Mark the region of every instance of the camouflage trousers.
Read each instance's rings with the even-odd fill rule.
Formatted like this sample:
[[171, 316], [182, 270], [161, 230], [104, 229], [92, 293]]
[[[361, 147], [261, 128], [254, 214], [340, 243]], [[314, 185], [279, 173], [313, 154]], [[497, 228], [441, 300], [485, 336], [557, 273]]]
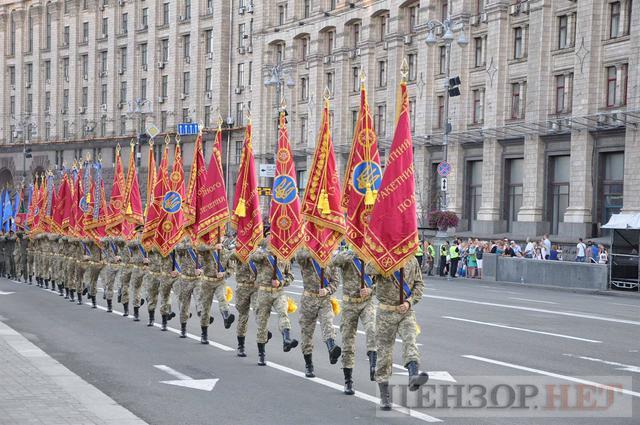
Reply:
[[65, 275], [64, 276], [65, 268], [65, 258], [59, 255], [54, 257], [53, 262], [53, 274], [52, 278], [56, 283], [60, 284], [64, 281]]
[[223, 284], [216, 287], [215, 292], [215, 297], [218, 302], [218, 307], [220, 312], [224, 314], [225, 313], [229, 313], [230, 309], [229, 304], [226, 299], [226, 285]]
[[141, 267], [136, 267], [132, 271], [130, 279], [130, 285], [132, 292], [133, 303], [133, 307], [140, 307], [141, 302], [142, 298], [142, 292], [144, 276], [148, 273], [148, 269]]
[[342, 320], [340, 326], [340, 330], [342, 337], [342, 358], [343, 368], [354, 368], [355, 364], [355, 360], [356, 338], [359, 320], [363, 324], [366, 336], [366, 343], [367, 351], [376, 351], [376, 312], [371, 298], [368, 300], [360, 303], [344, 302], [342, 310]]
[[177, 280], [178, 290], [178, 295], [180, 310], [180, 323], [186, 323], [189, 318], [190, 308], [192, 296], [194, 291], [197, 287], [201, 285], [201, 279], [188, 279], [182, 278]]
[[5, 254], [6, 262], [6, 266], [5, 264], [6, 269], [6, 273], [13, 277], [16, 275], [16, 267], [14, 257], [12, 252], [10, 252]]
[[143, 277], [143, 285], [145, 289], [145, 297], [148, 307], [148, 312], [155, 311], [157, 305], [160, 285], [160, 281], [159, 276], [152, 272], [147, 272]]
[[211, 314], [212, 304], [214, 296], [216, 296], [220, 288], [224, 289], [225, 285], [224, 279], [218, 280], [202, 279], [196, 290], [196, 303], [198, 307], [197, 309], [200, 313], [200, 327], [208, 327]]
[[133, 267], [128, 264], [123, 264], [119, 269], [117, 274], [115, 278], [116, 284], [120, 298], [120, 303], [125, 304], [129, 303], [129, 297], [130, 293], [129, 289], [130, 285], [129, 285], [131, 277], [133, 271]]
[[280, 290], [272, 292], [260, 288], [258, 291], [257, 304], [258, 302], [258, 319], [257, 342], [260, 343], [267, 343], [268, 339], [268, 324], [272, 308], [275, 311], [279, 318], [278, 325], [281, 333], [284, 329], [291, 329], [291, 324], [288, 315], [288, 307], [287, 296], [282, 289]]
[[79, 261], [74, 261], [74, 267], [73, 282], [71, 288], [75, 290], [77, 293], [81, 293], [84, 288], [83, 276], [86, 268], [86, 263]]
[[117, 274], [119, 269], [119, 265], [113, 264], [107, 264], [102, 270], [100, 277], [103, 283], [104, 287], [104, 299], [109, 300], [113, 300], [115, 278]]
[[52, 279], [52, 261], [50, 261], [54, 258], [50, 255], [47, 255], [43, 260], [43, 273], [42, 277], [48, 280]]
[[163, 276], [160, 285], [159, 289], [160, 293], [160, 309], [161, 315], [167, 315], [171, 314], [172, 310], [171, 305], [171, 291], [175, 282], [178, 280], [169, 276]]
[[34, 255], [32, 252], [28, 252], [27, 255], [27, 263], [25, 268], [25, 272], [27, 276], [32, 276], [34, 273], [34, 266], [33, 268], [34, 262]]
[[396, 336], [399, 336], [402, 340], [402, 350], [403, 366], [412, 361], [420, 362], [420, 354], [416, 342], [417, 331], [415, 314], [413, 310], [403, 314], [393, 311], [382, 310], [378, 307], [376, 324], [377, 330], [376, 337], [376, 341], [378, 356], [375, 378], [378, 383], [384, 382], [388, 382], [392, 374], [393, 352]]
[[313, 337], [317, 321], [319, 321], [321, 329], [323, 342], [329, 339], [335, 339], [336, 333], [333, 324], [334, 314], [329, 296], [320, 297], [314, 296], [303, 295], [300, 302], [301, 306], [299, 311], [300, 315], [301, 339], [301, 349], [303, 354], [311, 354], [313, 350]]
[[236, 301], [236, 308], [238, 312], [237, 336], [246, 336], [248, 321], [251, 307], [253, 307], [257, 317], [256, 304], [258, 291], [257, 287], [248, 285], [244, 286], [237, 285], [235, 293]]
[[88, 295], [92, 297], [97, 295], [97, 287], [98, 277], [100, 273], [100, 269], [99, 265], [95, 264], [91, 264], [86, 267], [83, 277], [84, 284], [88, 289]]
[[23, 270], [23, 263], [22, 258], [24, 258], [20, 255], [14, 257], [14, 259], [16, 267], [16, 272], [15, 276], [17, 280], [20, 280], [23, 275], [24, 271]]

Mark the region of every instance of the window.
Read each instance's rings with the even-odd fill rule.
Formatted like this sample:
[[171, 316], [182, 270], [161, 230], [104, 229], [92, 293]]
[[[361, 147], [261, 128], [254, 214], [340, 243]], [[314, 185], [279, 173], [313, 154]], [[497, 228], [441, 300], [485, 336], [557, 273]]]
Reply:
[[[161, 132], [165, 132], [167, 130], [168, 120], [168, 115], [167, 111], [161, 111], [160, 118], [160, 128]], [[160, 159], [159, 156], [157, 156], [158, 160]]]
[[182, 122], [190, 122], [191, 120], [189, 116], [189, 109], [187, 108], [183, 108], [182, 111]]
[[69, 91], [68, 89], [64, 89], [63, 92], [62, 107], [63, 113], [67, 113], [69, 108]]
[[484, 46], [485, 41], [485, 37], [484, 36], [480, 37], [474, 37], [474, 67], [481, 67], [485, 65]]
[[88, 55], [84, 53], [81, 57], [81, 66], [82, 78], [87, 81], [89, 71], [88, 66], [89, 68], [88, 61]]
[[360, 68], [356, 66], [357, 67], [352, 67], [352, 91], [355, 92], [359, 92], [360, 88]]
[[11, 14], [10, 17], [10, 38], [9, 42], [10, 50], [10, 55], [13, 56], [15, 55], [16, 45], [16, 25], [15, 18], [13, 14]]
[[526, 83], [522, 82], [523, 83], [511, 83], [511, 119], [520, 119], [524, 118], [524, 99]]
[[140, 46], [141, 64], [144, 70], [146, 70], [148, 66], [148, 48], [147, 43], [142, 43]]
[[279, 43], [275, 45], [276, 61], [277, 63], [281, 63], [285, 58], [285, 46], [283, 43]]
[[211, 113], [212, 109], [211, 105], [205, 105], [204, 110], [204, 127], [206, 128], [211, 127]]
[[213, 30], [206, 30], [204, 35], [205, 43], [205, 50], [206, 54], [213, 53]]
[[523, 27], [517, 27], [513, 29], [513, 38], [514, 42], [513, 53], [513, 59], [519, 59], [523, 58], [525, 54], [524, 51], [524, 31]]
[[311, 10], [311, 0], [304, 0], [303, 3], [303, 18], [309, 18]]
[[33, 19], [30, 13], [29, 12], [27, 27], [27, 52], [32, 54], [33, 50]]
[[335, 46], [335, 32], [332, 30], [326, 32], [326, 36], [327, 54], [332, 54]]
[[107, 38], [108, 34], [108, 19], [109, 18], [106, 17], [102, 18], [102, 31], [101, 29], [102, 36], [103, 38]]
[[32, 84], [33, 80], [33, 64], [31, 63], [27, 63], [26, 66], [26, 80], [29, 85]]
[[476, 14], [480, 14], [484, 12], [484, 6], [485, 0], [475, 0], [475, 10]]
[[183, 57], [185, 58], [189, 58], [190, 56], [190, 35], [187, 34], [182, 36], [183, 48]]
[[375, 129], [378, 136], [384, 137], [386, 134], [386, 104], [382, 103], [376, 105], [375, 116]]
[[336, 9], [337, 1], [338, 0], [329, 0], [329, 9], [332, 11]]
[[419, 4], [417, 4], [408, 7], [408, 26], [407, 31], [412, 34], [415, 30], [415, 29], [418, 24], [419, 14], [418, 16], [419, 10]]
[[126, 12], [121, 14], [121, 34], [126, 35], [128, 32], [128, 12], [127, 14]]
[[378, 61], [378, 73], [377, 86], [380, 87], [386, 87], [387, 81], [387, 74], [386, 70], [387, 62], [384, 60], [380, 60], [382, 61]]
[[285, 24], [286, 20], [286, 5], [284, 4], [279, 4], [277, 8], [277, 17], [278, 21], [277, 25], [281, 26]]
[[67, 25], [65, 25], [63, 31], [63, 47], [68, 47], [70, 42], [70, 27]]
[[101, 87], [101, 93], [100, 100], [100, 104], [107, 104], [108, 90], [107, 84], [102, 84]]
[[186, 20], [191, 19], [191, 0], [184, 0], [183, 20]]
[[306, 145], [308, 140], [307, 136], [308, 130], [308, 118], [305, 116], [301, 116], [300, 119], [300, 134], [299, 141], [300, 139], [300, 144]]
[[242, 141], [236, 141], [235, 144], [235, 162], [236, 164], [240, 164], [242, 157], [243, 146], [244, 142]]
[[383, 14], [378, 18], [379, 32], [379, 41], [384, 41], [384, 39], [388, 32], [389, 15], [387, 14]]
[[212, 68], [206, 68], [205, 71], [205, 91], [211, 91], [212, 89]]
[[568, 15], [558, 16], [558, 48], [561, 49], [568, 47], [569, 43], [568, 42]]
[[45, 92], [44, 109], [44, 110], [46, 114], [49, 114], [51, 110], [51, 92], [47, 91]]
[[352, 36], [353, 46], [355, 49], [360, 42], [360, 37], [361, 27], [359, 23], [356, 23], [352, 25]]
[[100, 61], [100, 70], [102, 74], [106, 73], [108, 69], [107, 52], [108, 51], [102, 51], [99, 53]]
[[628, 63], [615, 66], [610, 66], [606, 68], [607, 78], [606, 84], [607, 89], [606, 104], [607, 107], [625, 106], [627, 102], [627, 85]]
[[67, 81], [69, 80], [69, 59], [68, 57], [64, 57], [62, 61], [62, 71], [64, 79]]
[[45, 136], [44, 134], [45, 140], [50, 140], [51, 136], [51, 123], [47, 121], [46, 123], [45, 121]]
[[409, 111], [410, 127], [411, 131], [415, 131], [415, 124], [416, 118], [415, 120], [416, 114], [416, 102], [415, 98], [410, 98], [409, 101]]
[[301, 48], [301, 60], [306, 61], [308, 57], [309, 51], [309, 38], [304, 36], [301, 40], [300, 44]]
[[142, 78], [140, 82], [140, 97], [142, 100], [146, 100], [147, 98], [147, 80], [146, 78]]
[[9, 80], [11, 85], [15, 85], [16, 83], [16, 77], [15, 66], [9, 66]]
[[571, 111], [572, 89], [572, 84], [573, 76], [572, 72], [567, 74], [557, 75], [556, 78], [556, 102], [555, 107], [556, 113], [565, 113]]
[[247, 82], [248, 86], [251, 86], [252, 84], [252, 61], [249, 61], [248, 66], [248, 75]]
[[473, 221], [477, 220], [478, 212], [481, 206], [482, 196], [482, 184], [483, 180], [482, 175], [483, 165], [483, 161], [479, 160], [474, 161], [468, 161], [467, 164], [466, 182], [467, 190], [466, 189], [467, 196], [466, 209], [465, 207], [466, 218], [470, 220], [472, 229], [473, 231]]
[[444, 122], [445, 118], [444, 113], [444, 108], [445, 104], [444, 95], [443, 97], [442, 95], [437, 97], [437, 117], [436, 128], [439, 129], [444, 129]]
[[610, 27], [609, 36], [611, 38], [615, 38], [621, 35], [620, 32], [621, 8], [621, 3], [618, 1], [609, 4], [609, 15], [610, 13], [609, 26]]
[[126, 119], [126, 115], [121, 115], [119, 120], [120, 124], [119, 126], [120, 128], [120, 135], [122, 136], [126, 134], [127, 130]]
[[600, 155], [599, 162], [599, 174], [597, 179], [599, 183], [598, 194], [598, 223], [607, 223], [613, 214], [619, 213], [622, 209], [623, 203], [624, 167], [624, 152], [607, 152]]
[[148, 27], [148, 9], [147, 7], [143, 7], [141, 11], [141, 29], [147, 29]]
[[83, 108], [87, 108], [88, 104], [88, 87], [82, 87], [81, 100], [81, 105]]
[[327, 72], [325, 75], [325, 85], [328, 89], [331, 97], [333, 97], [334, 93], [334, 73], [332, 72]]
[[160, 42], [160, 57], [161, 61], [165, 63], [168, 62], [169, 52], [169, 40], [167, 39], [162, 39]]
[[472, 124], [479, 124], [483, 123], [483, 119], [484, 89], [475, 89], [472, 93], [472, 99], [473, 103], [472, 108]]
[[161, 79], [161, 95], [165, 100], [168, 96], [168, 77], [167, 75], [163, 75]]
[[51, 45], [52, 23], [52, 15], [48, 7], [47, 6], [45, 28], [45, 47], [48, 51], [49, 50], [51, 49]]
[[240, 87], [244, 87], [244, 82], [245, 78], [244, 73], [244, 63], [238, 63], [237, 68], [237, 86]]
[[417, 72], [417, 53], [407, 54], [408, 64], [408, 81], [411, 82], [416, 80]]
[[300, 100], [305, 101], [308, 99], [308, 89], [309, 91], [308, 77], [305, 76], [300, 79]]
[[190, 85], [190, 72], [188, 71], [183, 73], [183, 94], [187, 96], [189, 95]]
[[12, 117], [15, 116], [15, 112], [16, 107], [15, 100], [15, 96], [11, 96], [10, 99], [10, 114]]
[[32, 113], [33, 107], [33, 95], [32, 93], [28, 93], [26, 99], [26, 105], [25, 109], [27, 114], [29, 115]]
[[240, 47], [244, 47], [245, 45], [245, 25], [244, 23], [240, 23], [238, 26], [238, 46]]
[[170, 5], [168, 2], [164, 2], [162, 8], [162, 25], [169, 25], [170, 13]]
[[242, 102], [238, 102], [237, 104], [236, 102], [236, 126], [241, 127], [239, 126], [243, 126], [244, 116], [244, 106]]
[[83, 43], [87, 43], [89, 39], [89, 24], [88, 22], [84, 22], [83, 24], [82, 41]]
[[127, 67], [127, 47], [121, 47], [120, 50], [120, 68], [123, 72], [126, 71]]
[[439, 46], [439, 74], [444, 74], [446, 71], [446, 47], [444, 46]]
[[121, 104], [125, 104], [127, 101], [127, 83], [126, 81], [122, 81], [120, 84], [120, 102]]
[[46, 60], [45, 62], [44, 60], [44, 74], [45, 80], [50, 81], [51, 77], [51, 62], [50, 60]]
[[564, 221], [564, 216], [569, 204], [570, 188], [570, 159], [569, 155], [563, 155], [561, 156], [553, 156], [549, 158], [549, 177], [548, 204], [552, 208], [548, 213], [552, 225], [551, 234], [558, 234], [559, 223]]

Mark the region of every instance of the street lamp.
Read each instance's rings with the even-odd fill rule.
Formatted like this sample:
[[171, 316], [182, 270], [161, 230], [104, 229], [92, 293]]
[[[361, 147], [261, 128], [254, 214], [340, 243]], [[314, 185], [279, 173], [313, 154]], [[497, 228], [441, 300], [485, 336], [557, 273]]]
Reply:
[[22, 138], [23, 150], [23, 183], [27, 184], [26, 183], [26, 179], [27, 175], [26, 170], [26, 158], [32, 158], [31, 148], [27, 148], [28, 143], [29, 144], [31, 136], [36, 134], [37, 128], [37, 124], [33, 123], [28, 115], [26, 115], [15, 122], [15, 128], [13, 136], [17, 138], [21, 136]]
[[[135, 131], [136, 137], [136, 143], [137, 147], [136, 158], [137, 165], [140, 166], [141, 160], [141, 147], [140, 142], [144, 129], [142, 128], [145, 119], [145, 115], [153, 113], [152, 106], [152, 102], [147, 99], [137, 98], [133, 101], [128, 101], [128, 114], [134, 116], [132, 115], [137, 115], [138, 119], [138, 127]], [[145, 105], [148, 105], [148, 109], [145, 111]]]
[[[443, 21], [435, 20], [431, 20], [427, 22], [427, 26], [428, 32], [425, 41], [428, 46], [432, 46], [439, 42], [434, 30], [439, 27], [442, 28], [443, 35], [440, 37], [445, 46], [445, 77], [444, 86], [445, 90], [444, 107], [444, 120], [445, 120], [443, 140], [443, 161], [447, 162], [448, 148], [448, 136], [451, 131], [451, 127], [449, 115], [449, 100], [451, 96], [457, 96], [461, 94], [457, 86], [461, 83], [458, 77], [452, 79], [450, 75], [450, 65], [451, 47], [452, 43], [455, 38], [454, 31], [461, 31], [456, 43], [461, 47], [468, 45], [468, 40], [465, 34], [464, 24], [463, 20], [453, 21], [449, 10], [447, 16]], [[446, 187], [441, 187], [441, 210], [445, 211], [448, 209], [447, 204]]]

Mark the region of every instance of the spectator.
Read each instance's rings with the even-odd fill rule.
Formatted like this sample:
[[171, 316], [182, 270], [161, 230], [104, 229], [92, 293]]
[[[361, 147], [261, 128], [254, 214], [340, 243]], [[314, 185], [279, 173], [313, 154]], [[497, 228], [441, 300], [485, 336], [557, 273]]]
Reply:
[[594, 263], [598, 263], [599, 261], [599, 248], [597, 244], [593, 242], [590, 241], [591, 244], [590, 249], [591, 262]]
[[[550, 246], [549, 244], [549, 249], [547, 249], [547, 243], [546, 245], [544, 238], [540, 243], [541, 259], [546, 260], [550, 259], [549, 258], [550, 252]], [[546, 240], [550, 242], [547, 238]]]
[[531, 242], [530, 238], [527, 238], [526, 241], [527, 242], [524, 253], [524, 257], [527, 258], [533, 258], [534, 254], [534, 244], [535, 243]]
[[534, 249], [534, 256], [533, 258], [537, 260], [542, 260], [544, 259], [543, 255], [542, 251], [543, 252], [544, 247], [542, 244], [538, 244]]
[[599, 246], [599, 257], [598, 264], [607, 264], [608, 262], [608, 253], [604, 246], [601, 243]]
[[558, 249], [557, 245], [552, 245], [552, 248], [550, 252], [549, 259], [549, 260], [553, 260], [555, 261], [559, 260], [558, 253]]
[[441, 245], [440, 250], [439, 275], [439, 276], [444, 277], [447, 272], [448, 274], [447, 263], [448, 263], [447, 259], [449, 251], [449, 245], [448, 241], [446, 241]]
[[478, 244], [478, 242], [476, 239], [476, 243], [477, 247], [476, 249], [477, 269], [477, 278], [480, 279], [482, 278], [483, 258], [484, 251], [487, 249], [487, 244], [486, 242], [482, 242]]
[[522, 257], [522, 249], [520, 245], [514, 241], [511, 241], [511, 247], [516, 257]]
[[575, 261], [584, 263], [585, 262], [586, 254], [586, 246], [584, 243], [582, 238], [579, 238], [578, 244], [576, 245], [577, 251], [576, 257]]
[[514, 246], [515, 242], [510, 243], [512, 244], [508, 244], [505, 246], [503, 255], [509, 257], [515, 257], [515, 253], [513, 248], [513, 244]]
[[495, 254], [497, 254], [498, 246], [498, 245], [497, 241], [492, 241], [492, 245], [491, 248], [490, 253]]
[[551, 242], [549, 239], [548, 234], [544, 234], [542, 242], [546, 251], [545, 258], [546, 259], [548, 259], [548, 256], [551, 250]]
[[435, 250], [433, 246], [430, 242], [426, 241], [425, 240], [427, 259], [427, 276], [432, 276], [435, 259]]
[[454, 240], [449, 250], [450, 264], [450, 278], [456, 278], [457, 270], [461, 252], [458, 240]]
[[468, 247], [467, 258], [467, 262], [468, 278], [476, 278], [477, 260], [477, 245], [473, 242]]
[[419, 264], [420, 268], [421, 271], [422, 269], [422, 265], [424, 252], [422, 240], [419, 240], [417, 251], [416, 250], [415, 256]]

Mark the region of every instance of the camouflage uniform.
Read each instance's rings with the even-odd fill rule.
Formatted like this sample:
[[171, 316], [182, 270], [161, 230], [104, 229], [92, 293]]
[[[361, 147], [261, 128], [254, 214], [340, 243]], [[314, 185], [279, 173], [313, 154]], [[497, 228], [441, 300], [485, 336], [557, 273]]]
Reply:
[[63, 236], [58, 239], [57, 244], [54, 244], [53, 276], [56, 283], [60, 297], [63, 295], [63, 290], [64, 282], [66, 279], [66, 255], [67, 237]]
[[130, 288], [132, 292], [134, 315], [134, 321], [139, 321], [139, 308], [144, 302], [142, 298], [142, 288], [144, 275], [148, 273], [148, 265], [145, 263], [149, 261], [144, 256], [140, 248], [140, 241], [136, 238], [128, 243], [129, 248], [132, 252], [131, 259], [131, 266], [132, 270], [130, 280]]
[[[87, 251], [91, 241], [88, 239], [78, 239], [73, 245], [73, 252], [74, 270], [72, 287], [77, 292], [78, 298], [78, 303], [81, 304], [81, 299], [84, 289], [84, 284], [83, 280], [86, 263], [85, 256], [87, 256]], [[73, 297], [70, 298], [73, 302]], [[85, 245], [87, 249], [85, 251]]]
[[399, 335], [403, 342], [402, 347], [403, 364], [409, 371], [409, 390], [414, 391], [427, 380], [427, 376], [419, 373], [418, 366], [420, 358], [420, 353], [416, 344], [417, 329], [415, 313], [412, 307], [422, 299], [424, 286], [421, 271], [417, 259], [413, 256], [403, 268], [403, 281], [411, 291], [411, 295], [403, 300], [411, 306], [407, 312], [401, 313], [398, 308], [401, 304], [399, 298], [399, 288], [396, 286], [394, 276], [384, 277], [371, 265], [367, 267], [367, 271], [372, 277], [375, 283], [375, 293], [378, 300], [376, 344], [378, 348], [379, 357], [375, 376], [380, 388], [382, 407], [386, 409], [389, 405], [388, 382], [392, 374], [393, 352], [396, 336]]
[[25, 272], [30, 285], [32, 283], [34, 276], [34, 260], [35, 246], [35, 242], [32, 238], [25, 234], [24, 240], [26, 243], [26, 261]]
[[[212, 321], [211, 310], [214, 295], [218, 295], [221, 290], [224, 299], [225, 283], [225, 279], [231, 276], [235, 268], [235, 262], [231, 251], [224, 249], [219, 253], [220, 265], [215, 261], [212, 248], [199, 245], [198, 250], [204, 273], [200, 288], [199, 295], [197, 298], [200, 312], [200, 324], [202, 332], [202, 343], [207, 343], [207, 328]], [[229, 314], [228, 305], [226, 310], [220, 308], [223, 313], [224, 325], [226, 329], [230, 328], [231, 324], [235, 320], [235, 316]], [[217, 277], [219, 270], [219, 265], [224, 276], [220, 278]], [[227, 304], [225, 298], [224, 302]]]
[[148, 326], [153, 326], [156, 306], [157, 306], [158, 297], [161, 279], [162, 255], [154, 248], [147, 250], [149, 263], [147, 271], [143, 277], [143, 285], [145, 289], [145, 297], [147, 302], [149, 318]]
[[120, 265], [120, 258], [118, 255], [117, 248], [112, 238], [104, 238], [103, 243], [105, 246], [105, 250], [103, 254], [103, 258], [105, 264], [100, 273], [98, 279], [102, 281], [104, 290], [103, 297], [107, 302], [107, 311], [111, 313], [115, 279]]
[[171, 290], [179, 277], [179, 273], [175, 276], [173, 275], [175, 271], [173, 261], [173, 256], [176, 255], [175, 251], [166, 257], [162, 258], [160, 270], [161, 270], [160, 285], [159, 292], [160, 290], [160, 312], [162, 316], [162, 330], [166, 330], [166, 322], [169, 320], [176, 315], [172, 312], [171, 303]]
[[86, 264], [83, 278], [84, 284], [88, 289], [88, 295], [92, 302], [93, 308], [97, 308], [97, 303], [96, 303], [98, 280], [100, 273], [105, 264], [102, 257], [104, 252], [101, 247], [94, 243], [86, 244], [91, 253], [90, 257], [86, 259]]
[[14, 252], [16, 248], [16, 236], [11, 231], [6, 238], [5, 252], [6, 266], [7, 273], [10, 279], [16, 279], [16, 264], [14, 258]]
[[[340, 356], [341, 348], [335, 345], [335, 337], [336, 333], [333, 324], [334, 315], [331, 302], [331, 295], [337, 290], [337, 275], [331, 268], [325, 268], [322, 274], [327, 283], [326, 285], [322, 282], [314, 266], [312, 256], [306, 248], [300, 248], [296, 255], [296, 260], [300, 266], [303, 279], [303, 292], [300, 303], [300, 324], [302, 337], [301, 348], [305, 361], [305, 372], [308, 377], [314, 377], [312, 360], [313, 344], [313, 337], [317, 321], [320, 321], [323, 341], [327, 344], [330, 355], [330, 363], [335, 364]], [[326, 289], [326, 294], [322, 295], [318, 294], [320, 289]]]
[[[198, 254], [191, 246], [189, 242], [185, 240], [176, 247], [176, 259], [181, 269], [181, 273], [177, 280], [177, 287], [180, 309], [181, 337], [186, 338], [186, 325], [190, 315], [190, 306], [193, 293], [196, 287], [200, 285], [201, 279], [197, 274], [196, 269], [202, 269], [202, 260]], [[195, 259], [191, 257], [195, 254]]]
[[246, 357], [245, 348], [245, 340], [250, 310], [253, 306], [257, 318], [257, 299], [258, 289], [256, 285], [256, 274], [252, 269], [251, 263], [255, 268], [256, 266], [250, 259], [246, 264], [241, 262], [234, 254], [236, 265], [236, 288], [235, 292], [236, 306], [238, 313], [238, 322], [236, 330], [238, 345], [238, 351], [237, 353], [239, 357]]
[[118, 252], [121, 259], [121, 263], [115, 277], [115, 284], [118, 289], [118, 302], [122, 303], [124, 311], [123, 316], [127, 318], [129, 307], [129, 285], [133, 269], [132, 264], [133, 249], [121, 238], [115, 238], [115, 242], [117, 246]]
[[262, 248], [252, 254], [251, 258], [255, 264], [257, 269], [256, 283], [258, 284], [258, 322], [257, 339], [259, 354], [259, 365], [266, 365], [265, 358], [265, 345], [268, 341], [268, 324], [272, 307], [279, 318], [279, 329], [283, 336], [283, 348], [286, 353], [298, 345], [298, 341], [294, 339], [290, 339], [290, 334], [291, 324], [288, 315], [288, 298], [283, 290], [285, 286], [289, 286], [294, 279], [291, 270], [291, 263], [277, 260], [276, 265], [282, 276], [282, 280], [278, 282], [278, 286], [274, 287], [271, 282], [277, 279], [275, 271], [270, 260], [271, 254]]
[[5, 253], [6, 249], [6, 235], [2, 234], [0, 236], [0, 276], [4, 277], [7, 273], [6, 264], [6, 257]]
[[[14, 260], [16, 267], [16, 279], [20, 281], [23, 277], [25, 272], [24, 267], [24, 261], [27, 259], [23, 256], [26, 252], [26, 242], [23, 238], [22, 234], [18, 234], [13, 255], [14, 255]], [[26, 283], [26, 277], [25, 280]]]

